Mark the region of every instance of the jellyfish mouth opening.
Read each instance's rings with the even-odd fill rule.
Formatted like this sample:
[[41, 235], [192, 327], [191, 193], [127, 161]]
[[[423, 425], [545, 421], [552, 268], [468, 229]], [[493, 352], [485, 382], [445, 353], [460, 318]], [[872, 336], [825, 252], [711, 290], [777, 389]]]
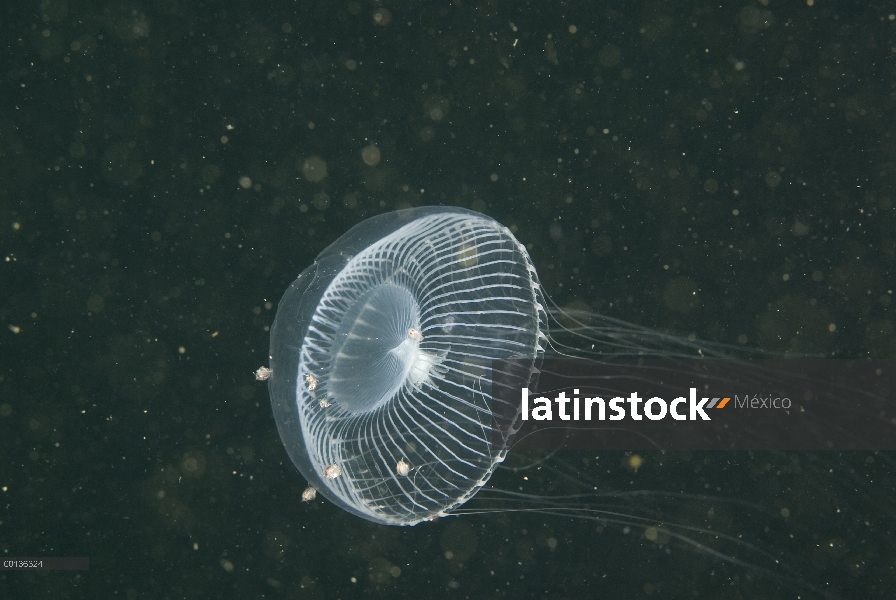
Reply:
[[345, 313], [334, 336], [335, 342], [330, 353], [331, 367], [328, 384], [331, 398], [348, 412], [357, 414], [373, 411], [390, 400], [407, 384], [418, 389], [428, 382], [440, 357], [422, 349], [419, 319], [419, 308], [411, 291], [398, 284], [386, 283], [374, 288], [356, 299]]
[[407, 374], [407, 380], [415, 389], [421, 389], [424, 384], [428, 384], [434, 367], [440, 362], [440, 358], [419, 348], [419, 342], [413, 342], [416, 346], [413, 350], [413, 358], [408, 361], [409, 368]]

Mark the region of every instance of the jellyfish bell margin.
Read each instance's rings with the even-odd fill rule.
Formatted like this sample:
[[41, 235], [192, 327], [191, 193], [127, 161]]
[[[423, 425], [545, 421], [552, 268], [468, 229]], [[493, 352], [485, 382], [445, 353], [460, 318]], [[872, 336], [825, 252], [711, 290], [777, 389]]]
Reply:
[[[495, 444], [490, 367], [492, 359], [523, 358], [516, 383], [527, 384], [543, 354], [547, 318], [536, 271], [525, 249], [505, 227], [489, 217], [460, 208], [426, 207], [378, 215], [357, 225], [324, 250], [288, 288], [279, 305], [271, 333], [270, 398], [281, 439], [293, 463], [315, 489], [341, 508], [371, 521], [393, 525], [411, 525], [451, 511], [471, 498], [487, 480], [508, 450], [505, 444]], [[395, 466], [403, 460], [416, 466], [412, 479], [397, 474]], [[334, 464], [342, 468], [339, 477], [325, 477], [325, 470]]]

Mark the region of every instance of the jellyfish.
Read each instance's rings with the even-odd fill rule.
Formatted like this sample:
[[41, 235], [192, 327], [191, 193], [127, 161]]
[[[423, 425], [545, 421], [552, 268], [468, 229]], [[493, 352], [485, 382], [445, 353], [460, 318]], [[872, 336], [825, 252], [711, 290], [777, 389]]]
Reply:
[[[598, 315], [564, 311], [548, 303], [529, 253], [507, 227], [484, 215], [460, 208], [425, 207], [386, 213], [361, 222], [333, 243], [290, 285], [280, 302], [271, 331], [269, 391], [277, 429], [290, 459], [316, 492], [346, 512], [381, 525], [410, 526], [446, 516], [489, 511], [528, 510], [627, 524], [646, 524], [650, 521], [601, 508], [592, 500], [598, 493], [540, 499], [510, 490], [490, 497], [499, 503], [468, 510], [465, 505], [480, 493], [512, 449], [515, 425], [494, 420], [495, 379], [491, 370], [495, 360], [512, 359], [513, 368], [500, 379], [522, 388], [536, 376], [546, 352], [577, 356], [675, 356], [726, 355], [722, 347], [667, 335]], [[693, 536], [700, 528], [686, 527], [662, 532], [705, 549]], [[708, 550], [731, 562], [740, 563], [730, 552]], [[517, 509], [520, 499], [536, 505]], [[648, 526], [649, 535], [661, 535]]]

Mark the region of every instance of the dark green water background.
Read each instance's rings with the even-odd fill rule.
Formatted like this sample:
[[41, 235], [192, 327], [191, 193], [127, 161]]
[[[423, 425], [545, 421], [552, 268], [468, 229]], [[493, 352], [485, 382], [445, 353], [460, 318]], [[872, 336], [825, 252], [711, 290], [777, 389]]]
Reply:
[[[528, 514], [449, 518], [407, 529], [373, 526], [322, 502], [299, 503], [304, 484], [280, 444], [265, 388], [251, 373], [266, 361], [269, 328], [282, 291], [325, 245], [367, 216], [412, 205], [449, 204], [481, 210], [512, 228], [531, 253], [545, 288], [555, 301], [655, 328], [769, 351], [886, 358], [896, 355], [893, 297], [896, 244], [896, 7], [886, 2], [542, 2], [454, 1], [218, 3], [165, 0], [97, 2], [34, 0], [0, 7], [0, 512], [0, 554], [7, 556], [90, 556], [89, 572], [0, 573], [1, 598], [794, 598], [799, 597], [896, 598], [896, 477], [892, 456], [873, 454], [645, 455], [645, 466], [632, 473], [621, 454], [563, 457], [578, 479], [609, 489], [700, 493], [689, 501], [633, 500], [629, 511], [740, 536], [788, 565], [763, 577], [759, 552], [721, 545], [755, 567], [726, 563], [708, 553], [594, 522]], [[549, 466], [527, 476], [499, 471], [493, 485], [546, 495], [568, 489]]]

